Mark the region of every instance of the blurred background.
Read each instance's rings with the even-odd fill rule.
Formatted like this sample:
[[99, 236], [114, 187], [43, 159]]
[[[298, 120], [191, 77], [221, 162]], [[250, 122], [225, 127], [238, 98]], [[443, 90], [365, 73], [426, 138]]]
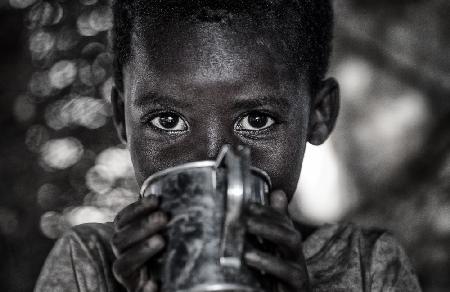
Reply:
[[[314, 223], [352, 221], [365, 226], [376, 226], [391, 230], [405, 247], [416, 269], [424, 291], [450, 291], [450, 17], [450, 1], [446, 0], [335, 0], [336, 20], [335, 47], [330, 74], [339, 80], [342, 88], [342, 107], [338, 125], [329, 142], [319, 147], [308, 147], [298, 191], [290, 207], [294, 217]], [[112, 15], [106, 0], [0, 0], [0, 287], [0, 291], [31, 291], [44, 260], [57, 238], [71, 226], [82, 223], [110, 221], [118, 210], [136, 199], [137, 189], [128, 152], [115, 136], [110, 116], [109, 93], [112, 85], [111, 72], [112, 57], [107, 48], [108, 31], [112, 24]]]

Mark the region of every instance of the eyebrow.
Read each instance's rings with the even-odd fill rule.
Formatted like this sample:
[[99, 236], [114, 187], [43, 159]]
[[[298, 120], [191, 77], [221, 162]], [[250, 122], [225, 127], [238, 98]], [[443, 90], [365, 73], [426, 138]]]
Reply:
[[190, 103], [184, 100], [168, 95], [163, 95], [153, 92], [152, 93], [148, 93], [144, 95], [140, 96], [136, 99], [134, 104], [139, 107], [142, 107], [150, 105], [148, 104], [158, 105], [164, 107], [174, 106], [180, 108], [189, 108], [194, 106]]
[[235, 101], [233, 105], [233, 109], [250, 108], [254, 108], [260, 106], [271, 106], [279, 108], [282, 110], [286, 111], [290, 108], [291, 104], [289, 100], [287, 98], [283, 97], [279, 97], [272, 95], [269, 95], [265, 96], [259, 96], [255, 98], [250, 98], [242, 99]]
[[[232, 108], [233, 110], [244, 109], [249, 109], [257, 107], [266, 106], [272, 106], [280, 109], [286, 111], [290, 108], [291, 104], [288, 98], [283, 97], [279, 97], [272, 95], [268, 95], [266, 96], [258, 96], [254, 98], [248, 98], [236, 99], [233, 103]], [[144, 95], [137, 98], [134, 104], [139, 107], [143, 107], [147, 106], [151, 104], [156, 105], [163, 107], [169, 107], [174, 106], [183, 109], [187, 108], [191, 108], [194, 106], [192, 104], [184, 100], [168, 95], [163, 95], [156, 93], [149, 93]]]

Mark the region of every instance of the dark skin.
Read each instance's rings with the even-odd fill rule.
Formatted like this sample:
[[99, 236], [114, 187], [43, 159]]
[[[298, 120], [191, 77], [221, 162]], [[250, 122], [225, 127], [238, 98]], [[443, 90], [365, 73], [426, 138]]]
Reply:
[[[244, 145], [251, 149], [253, 165], [266, 171], [271, 178], [274, 190], [270, 195], [270, 206], [250, 205], [246, 210], [246, 223], [248, 232], [274, 243], [277, 247], [273, 254], [256, 250], [246, 250], [243, 258], [246, 264], [264, 273], [274, 276], [279, 283], [277, 291], [309, 291], [310, 287], [302, 249], [302, 235], [288, 215], [287, 206], [295, 191], [307, 142], [318, 145], [325, 141], [334, 127], [338, 111], [339, 91], [336, 81], [332, 79], [323, 81], [313, 97], [302, 65], [292, 66], [287, 53], [277, 46], [277, 37], [256, 28], [238, 32], [221, 24], [182, 24], [165, 27], [159, 32], [141, 32], [135, 35], [132, 45], [133, 53], [129, 62], [123, 69], [124, 91], [113, 90], [112, 100], [117, 131], [130, 150], [137, 180], [140, 185], [150, 175], [160, 170], [187, 162], [215, 159], [223, 144]], [[159, 201], [154, 198], [144, 198], [127, 207], [119, 213], [115, 221], [115, 234], [111, 243], [117, 258], [113, 266], [116, 279], [130, 291], [157, 291], [157, 285], [147, 277], [142, 268], [144, 264], [155, 259], [164, 248], [165, 242], [160, 233], [166, 226], [169, 220], [168, 215], [159, 210]]]

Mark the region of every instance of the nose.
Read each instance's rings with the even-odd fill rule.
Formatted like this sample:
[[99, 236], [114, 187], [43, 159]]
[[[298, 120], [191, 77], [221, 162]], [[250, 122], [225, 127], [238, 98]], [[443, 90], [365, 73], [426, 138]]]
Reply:
[[206, 143], [206, 155], [208, 160], [210, 160], [215, 159], [219, 152], [221, 147], [225, 144], [229, 143], [225, 137], [224, 138], [223, 133], [221, 130], [220, 132], [215, 129], [217, 127], [208, 127], [205, 141]]
[[204, 157], [205, 160], [215, 160], [217, 157], [223, 145], [229, 144], [235, 146], [237, 142], [233, 134], [233, 129], [231, 129], [223, 123], [219, 121], [215, 121], [206, 124], [204, 131], [200, 131], [204, 134], [201, 140], [201, 145], [198, 145], [199, 154]]

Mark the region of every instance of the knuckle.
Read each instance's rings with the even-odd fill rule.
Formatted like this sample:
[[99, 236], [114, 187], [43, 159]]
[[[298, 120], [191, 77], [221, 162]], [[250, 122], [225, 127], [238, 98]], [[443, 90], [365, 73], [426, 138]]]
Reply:
[[154, 214], [155, 218], [155, 224], [162, 225], [164, 225], [168, 223], [168, 218], [166, 214], [160, 211], [159, 211]]
[[157, 211], [150, 216], [148, 217], [147, 224], [151, 225], [152, 226], [161, 226], [167, 224], [168, 219], [166, 215], [161, 211]]
[[133, 213], [134, 210], [139, 202], [140, 201], [137, 201], [125, 207], [120, 211], [119, 212], [114, 219], [113, 224], [117, 231], [121, 226], [123, 224], [122, 220], [123, 221], [127, 214]]
[[153, 236], [147, 241], [147, 247], [153, 250], [159, 250], [163, 248], [165, 244], [165, 240], [164, 239], [161, 235], [157, 234]]
[[146, 226], [152, 226], [152, 216], [145, 216], [147, 217], [143, 218], [139, 221], [140, 228], [143, 229], [148, 227]]

